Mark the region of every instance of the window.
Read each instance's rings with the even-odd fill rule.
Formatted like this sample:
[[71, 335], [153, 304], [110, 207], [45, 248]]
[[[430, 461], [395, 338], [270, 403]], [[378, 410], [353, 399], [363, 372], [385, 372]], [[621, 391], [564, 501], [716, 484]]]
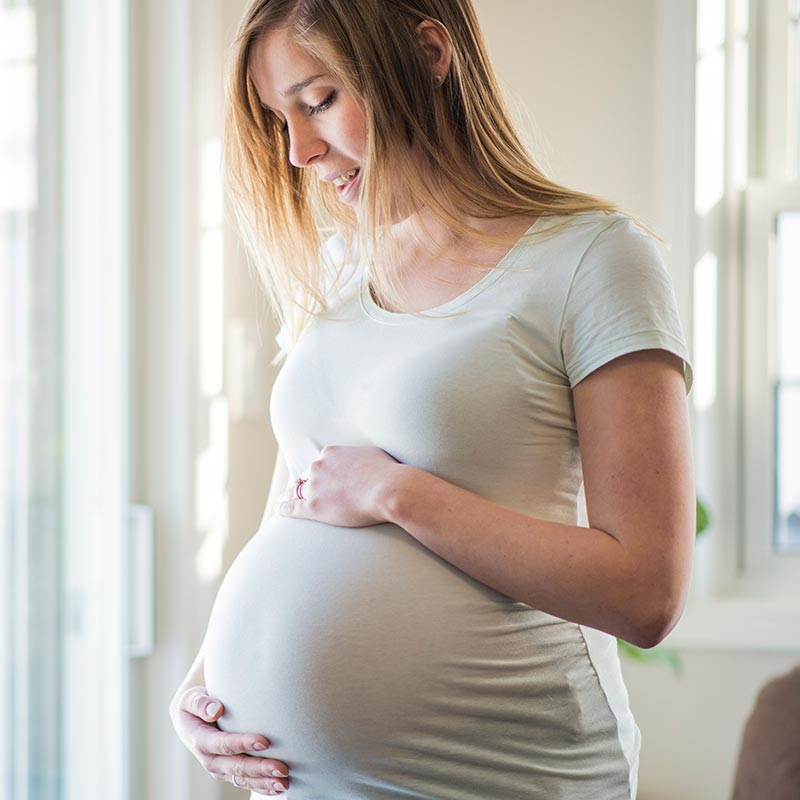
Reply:
[[775, 427], [776, 434], [775, 461], [776, 490], [773, 513], [775, 549], [778, 553], [800, 551], [800, 317], [798, 313], [800, 306], [800, 211], [780, 211], [777, 216], [775, 258], [776, 275], [775, 286], [776, 313], [775, 320], [776, 336]]
[[696, 382], [691, 396], [698, 496], [709, 506], [712, 525], [697, 545], [692, 592], [686, 614], [671, 639], [678, 646], [724, 646], [790, 649], [800, 640], [800, 608], [796, 594], [800, 573], [800, 326], [797, 310], [800, 306], [800, 0], [697, 0], [692, 77], [676, 78], [673, 90], [686, 96], [694, 89], [693, 110], [673, 124], [677, 140], [691, 129], [693, 162], [675, 193], [678, 201], [690, 194], [694, 201], [683, 231], [691, 243], [685, 261], [691, 263], [692, 343]]
[[763, 584], [777, 580], [796, 580], [800, 564], [800, 463], [796, 455], [800, 417], [800, 373], [797, 344], [800, 340], [797, 311], [800, 300], [800, 115], [800, 81], [798, 77], [800, 40], [799, 0], [763, 0], [756, 5], [760, 58], [754, 68], [753, 88], [760, 100], [751, 119], [753, 166], [746, 188], [744, 276], [745, 394], [743, 472], [746, 484], [758, 490], [743, 492], [742, 570]]
[[0, 213], [0, 376], [0, 645], [0, 796], [11, 799], [60, 798], [61, 737], [52, 735], [61, 725], [60, 683], [62, 659], [60, 637], [60, 589], [62, 462], [59, 453], [62, 440], [60, 360], [61, 356], [60, 265], [54, 257], [58, 235], [53, 200], [58, 194], [56, 173], [46, 170], [46, 153], [58, 143], [58, 122], [42, 101], [50, 94], [57, 75], [52, 61], [38, 57], [54, 45], [52, 30], [38, 18], [33, 6], [25, 3], [0, 4]]
[[[125, 620], [127, 488], [126, 394], [126, 207], [124, 111], [127, 100], [125, 4], [120, 0], [74, 4], [48, 0], [0, 0], [0, 311], [0, 582], [0, 796], [7, 800], [124, 800], [127, 782], [127, 649]], [[74, 735], [91, 729], [92, 736]]]
[[761, 181], [751, 181], [746, 193], [743, 321], [744, 351], [743, 477], [747, 488], [743, 498], [742, 573], [763, 586], [777, 582], [796, 583], [800, 549], [798, 526], [800, 511], [800, 463], [797, 457], [798, 440], [800, 378], [798, 342], [800, 338], [797, 310], [800, 299], [800, 185], [791, 181]]
[[788, 87], [787, 97], [790, 111], [788, 137], [793, 158], [790, 164], [790, 170], [796, 177], [800, 172], [800, 0], [789, 0], [788, 17], [787, 75]]

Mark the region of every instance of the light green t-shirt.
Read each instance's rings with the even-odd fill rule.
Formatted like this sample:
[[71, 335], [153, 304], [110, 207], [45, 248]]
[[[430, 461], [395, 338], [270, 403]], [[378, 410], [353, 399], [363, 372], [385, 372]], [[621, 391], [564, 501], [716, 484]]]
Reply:
[[[292, 770], [290, 800], [474, 800], [610, 800], [635, 798], [640, 735], [630, 711], [613, 637], [529, 607], [482, 584], [437, 556], [396, 525], [345, 528], [299, 519], [272, 516], [244, 548], [223, 582], [211, 618], [205, 646], [205, 671], [209, 692], [226, 704], [223, 729], [264, 733], [274, 744], [264, 755], [285, 760]], [[271, 395], [271, 424], [294, 478], [329, 444], [375, 445], [398, 459], [503, 505], [542, 519], [586, 526], [581, 465], [571, 388], [612, 358], [641, 349], [662, 348], [683, 358], [687, 392], [693, 381], [672, 285], [654, 241], [621, 214], [583, 213], [554, 235], [516, 246], [469, 290], [421, 318], [382, 310], [371, 298], [365, 274], [356, 269], [332, 297], [329, 311], [305, 332], [280, 370]], [[533, 229], [542, 231], [558, 220], [539, 220]]]

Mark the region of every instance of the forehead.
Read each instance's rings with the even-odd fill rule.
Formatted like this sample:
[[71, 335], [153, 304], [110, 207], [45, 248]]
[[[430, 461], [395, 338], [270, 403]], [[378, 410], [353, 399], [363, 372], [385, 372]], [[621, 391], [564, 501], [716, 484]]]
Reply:
[[286, 103], [290, 99], [281, 94], [312, 76], [330, 72], [324, 63], [291, 40], [286, 29], [280, 28], [271, 31], [260, 37], [252, 46], [249, 59], [249, 67], [252, 78], [262, 102], [274, 108]]

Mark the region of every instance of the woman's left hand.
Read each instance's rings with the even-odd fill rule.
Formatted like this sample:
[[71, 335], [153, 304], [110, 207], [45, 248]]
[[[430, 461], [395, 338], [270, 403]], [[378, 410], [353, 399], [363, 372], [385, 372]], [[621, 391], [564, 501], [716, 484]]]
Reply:
[[301, 488], [302, 499], [298, 498], [295, 480], [276, 503], [276, 513], [284, 516], [311, 519], [343, 527], [361, 527], [386, 522], [380, 511], [380, 498], [391, 482], [395, 472], [402, 464], [380, 448], [369, 446], [355, 446], [336, 445], [324, 447], [319, 455], [299, 477], [303, 480]]

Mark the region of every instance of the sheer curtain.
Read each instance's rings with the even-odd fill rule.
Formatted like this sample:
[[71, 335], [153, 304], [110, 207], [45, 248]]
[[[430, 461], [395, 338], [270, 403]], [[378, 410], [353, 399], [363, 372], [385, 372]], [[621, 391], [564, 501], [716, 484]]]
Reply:
[[127, 206], [126, 108], [127, 102], [125, 0], [85, 2], [78, 0], [0, 0], [0, 356], [2, 360], [0, 402], [0, 796], [9, 800], [121, 800], [127, 796], [127, 577], [123, 554], [127, 545]]

